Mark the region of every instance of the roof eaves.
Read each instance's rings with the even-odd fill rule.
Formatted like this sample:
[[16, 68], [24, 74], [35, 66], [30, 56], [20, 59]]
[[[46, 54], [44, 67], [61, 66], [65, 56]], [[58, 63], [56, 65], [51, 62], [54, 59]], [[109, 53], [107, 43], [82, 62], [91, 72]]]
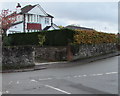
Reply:
[[43, 30], [45, 31], [49, 29], [51, 26], [46, 26]]
[[14, 23], [10, 26], [14, 26], [23, 22], [24, 21], [19, 21], [21, 22]]
[[55, 18], [53, 16], [47, 13], [48, 17]]

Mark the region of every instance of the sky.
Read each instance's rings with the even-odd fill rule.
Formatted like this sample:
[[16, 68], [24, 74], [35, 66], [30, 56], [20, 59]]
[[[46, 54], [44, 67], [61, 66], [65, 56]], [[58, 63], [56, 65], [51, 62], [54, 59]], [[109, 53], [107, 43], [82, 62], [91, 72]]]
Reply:
[[33, 5], [38, 4], [42, 5], [41, 6], [45, 11], [53, 16], [54, 16], [54, 22], [56, 25], [60, 25], [64, 26], [71, 25], [71, 24], [78, 25], [82, 27], [86, 27], [95, 29], [95, 30], [104, 32], [109, 33], [117, 33], [118, 31], [118, 2], [72, 2], [47, 2], [41, 1], [43, 2], [0, 2], [1, 7], [0, 10], [5, 9], [11, 9], [9, 10], [15, 11], [15, 10], [17, 3], [20, 3], [22, 7], [23, 7], [29, 4]]

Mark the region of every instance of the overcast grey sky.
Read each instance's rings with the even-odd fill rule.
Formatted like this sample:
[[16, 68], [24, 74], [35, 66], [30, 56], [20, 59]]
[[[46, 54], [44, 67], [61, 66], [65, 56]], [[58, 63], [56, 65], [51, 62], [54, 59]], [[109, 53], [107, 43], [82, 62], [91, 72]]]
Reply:
[[[28, 4], [34, 5], [35, 4], [40, 4], [45, 11], [50, 14], [54, 16], [54, 23], [58, 25], [66, 26], [72, 24], [81, 25], [79, 26], [93, 28], [99, 31], [102, 31], [112, 33], [117, 33], [118, 31], [118, 3], [116, 2], [20, 2], [21, 6], [23, 7]], [[15, 6], [16, 6], [18, 2], [2, 2], [2, 9], [9, 9], [13, 11], [15, 10]]]

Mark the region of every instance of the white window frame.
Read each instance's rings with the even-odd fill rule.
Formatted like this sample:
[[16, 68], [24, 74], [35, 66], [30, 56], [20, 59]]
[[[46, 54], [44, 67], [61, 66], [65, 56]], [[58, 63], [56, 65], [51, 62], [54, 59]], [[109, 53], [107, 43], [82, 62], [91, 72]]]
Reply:
[[49, 24], [49, 18], [47, 17], [45, 17], [45, 24]]

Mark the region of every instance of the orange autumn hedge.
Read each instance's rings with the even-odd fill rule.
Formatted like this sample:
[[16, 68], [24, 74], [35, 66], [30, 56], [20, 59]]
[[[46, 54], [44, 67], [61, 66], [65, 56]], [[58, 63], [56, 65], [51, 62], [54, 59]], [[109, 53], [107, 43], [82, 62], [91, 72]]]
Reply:
[[75, 30], [76, 32], [74, 36], [74, 41], [75, 39], [74, 44], [93, 44], [108, 43], [116, 43], [117, 41], [117, 35], [109, 33], [98, 32], [94, 30]]

